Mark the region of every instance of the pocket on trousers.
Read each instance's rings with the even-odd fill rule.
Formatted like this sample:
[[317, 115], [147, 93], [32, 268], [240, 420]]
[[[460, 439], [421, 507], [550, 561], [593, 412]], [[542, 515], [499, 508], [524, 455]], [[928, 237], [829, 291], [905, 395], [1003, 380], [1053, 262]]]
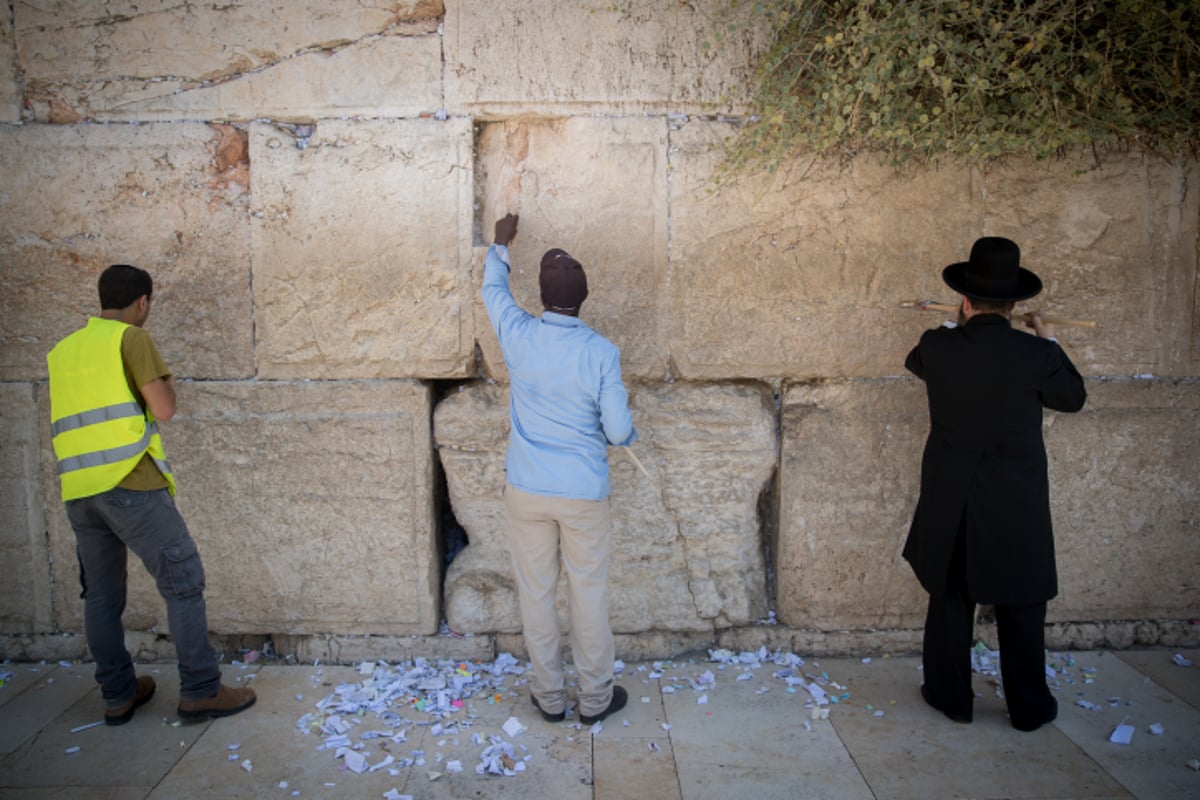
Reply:
[[205, 587], [205, 577], [199, 553], [194, 541], [190, 539], [162, 549], [163, 565], [171, 591], [175, 597], [187, 597], [202, 593]]
[[151, 501], [154, 492], [125, 489], [118, 487], [105, 492], [100, 496], [103, 503], [112, 507], [126, 509], [134, 508], [146, 505]]

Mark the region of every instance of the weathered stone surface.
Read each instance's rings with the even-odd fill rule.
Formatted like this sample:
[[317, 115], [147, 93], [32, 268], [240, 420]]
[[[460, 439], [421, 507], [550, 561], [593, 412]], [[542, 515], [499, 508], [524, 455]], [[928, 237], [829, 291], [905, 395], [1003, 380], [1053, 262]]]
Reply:
[[564, 3], [547, 0], [522, 0], [484, 6], [459, 0], [446, 0], [445, 30], [447, 107], [483, 116], [529, 113], [562, 114], [565, 108], [575, 113], [654, 110], [719, 113], [745, 109], [753, 74], [753, 57], [769, 44], [766, 16], [754, 14], [750, 3], [735, 7], [724, 0], [702, 0], [686, 3]]
[[435, 30], [443, 10], [441, 0], [412, 0], [384, 5], [332, 4], [310, 0], [289, 3], [185, 4], [147, 9], [144, 4], [115, 0], [102, 3], [63, 0], [39, 4], [19, 3], [15, 10], [16, 34], [31, 107], [39, 121], [213, 119], [248, 120], [263, 116], [289, 119], [347, 115], [408, 116], [436, 111], [440, 105], [441, 41]]
[[[588, 274], [589, 294], [580, 317], [621, 349], [624, 376], [660, 380], [665, 373], [665, 308], [668, 214], [666, 198], [666, 122], [658, 118], [575, 118], [566, 120], [519, 120], [483, 125], [478, 143], [477, 192], [481, 198], [479, 224], [484, 243], [491, 243], [495, 221], [510, 211], [521, 214], [518, 236], [511, 245], [513, 295], [525, 309], [539, 315], [542, 309], [537, 278], [541, 256], [550, 247], [561, 247], [580, 260]], [[476, 328], [488, 374], [504, 378], [504, 361], [479, 296], [476, 280]], [[475, 259], [481, 273], [485, 251], [477, 251]]]
[[1049, 604], [1048, 617], [1051, 621], [1086, 621], [1194, 618], [1200, 605], [1200, 586], [1197, 582], [1197, 537], [1200, 532], [1200, 498], [1196, 465], [1200, 462], [1200, 382], [1159, 380], [1088, 381], [1089, 401], [1078, 414], [1053, 416], [1045, 437], [1051, 458], [1051, 496], [1054, 513], [1060, 596]]
[[1, 14], [0, 19], [0, 123], [14, 123], [20, 121], [21, 101], [21, 93], [16, 78], [17, 61], [12, 21], [10, 14]]
[[[40, 493], [40, 451], [34, 385], [27, 383], [0, 383], [0, 489], [0, 563], [4, 563], [4, 576], [0, 581], [0, 633], [28, 633], [52, 630], [50, 566], [45, 535], [44, 509], [47, 501]], [[57, 492], [51, 499], [58, 500]]]
[[1200, 220], [1200, 164], [1170, 165], [1155, 156], [1108, 154], [1097, 168], [1089, 155], [999, 168], [987, 175], [987, 233], [1012, 237], [1022, 245], [1022, 260], [1042, 277], [1046, 287], [1043, 295], [1020, 305], [1099, 322], [1100, 330], [1089, 332], [1059, 328], [1060, 339], [1064, 334], [1083, 373], [1093, 375], [1128, 376], [1150, 373], [1156, 376], [1194, 376], [1200, 363], [1197, 333], [1200, 314], [1192, 298], [1197, 286], [1197, 237]]
[[933, 169], [898, 171], [861, 156], [847, 166], [804, 160], [785, 165], [773, 176], [747, 176], [713, 194], [709, 180], [720, 156], [715, 145], [730, 131], [722, 124], [692, 121], [672, 133], [672, 252], [669, 277], [670, 353], [681, 375], [690, 379], [746, 377], [875, 377], [901, 374], [903, 353], [922, 328], [937, 324], [936, 315], [897, 310], [899, 301], [925, 298], [957, 303], [957, 296], [940, 280], [943, 266], [966, 258], [971, 244], [980, 235], [1006, 235], [1021, 244], [1024, 262], [1044, 278], [1045, 293], [1020, 305], [1065, 317], [1100, 321], [1100, 330], [1060, 327], [1058, 336], [1071, 346], [1085, 375], [1194, 374], [1199, 350], [1193, 343], [1200, 324], [1193, 302], [1200, 195], [1186, 189], [1200, 180], [1200, 165], [1174, 166], [1140, 155], [1111, 156], [1098, 166], [1077, 157], [1038, 164], [1018, 163], [984, 172], [948, 165]]
[[780, 484], [780, 517], [775, 558], [779, 620], [792, 627], [826, 630], [902, 627], [918, 627], [923, 624], [925, 596], [901, 554], [918, 493], [920, 459], [928, 424], [923, 384], [915, 380], [863, 380], [787, 387], [783, 397]]
[[[765, 570], [757, 504], [776, 462], [771, 399], [752, 386], [675, 384], [630, 387], [634, 419], [641, 438], [633, 447], [652, 478], [647, 480], [624, 452], [613, 448], [610, 458], [614, 542], [610, 578], [610, 615], [617, 634], [653, 630], [702, 632], [755, 620], [766, 614]], [[509, 421], [506, 389], [494, 384], [474, 384], [444, 399], [435, 410], [435, 438], [447, 477], [451, 506], [471, 541], [450, 566], [444, 586], [446, 618], [454, 631], [520, 631], [519, 611], [504, 530], [502, 498], [503, 464]], [[559, 592], [560, 612], [565, 622], [565, 578]]]
[[471, 127], [467, 121], [320, 121], [303, 150], [289, 131], [268, 123], [253, 124], [250, 141], [254, 203], [252, 234], [258, 374], [267, 378], [462, 377], [473, 364], [471, 229]]
[[[925, 596], [900, 555], [918, 494], [920, 456], [928, 426], [923, 389], [917, 380], [860, 381], [788, 388], [784, 399], [779, 541], [776, 549], [780, 621], [791, 626], [820, 629], [918, 627], [923, 623]], [[1200, 412], [1200, 383], [1193, 381], [1088, 381], [1089, 401], [1080, 414], [1045, 413], [1045, 424], [1060, 590], [1048, 611], [1050, 621], [1165, 619], [1193, 617], [1200, 597], [1195, 581], [1195, 539], [1200, 519], [1195, 470], [1200, 448], [1195, 432]]]
[[253, 374], [247, 179], [243, 135], [228, 126], [179, 124], [132, 126], [0, 126], [0, 290], [0, 380], [28, 380], [46, 377], [45, 355], [57, 340], [85, 324], [88, 315], [97, 313], [96, 278], [110, 263], [131, 263], [147, 268], [155, 279], [154, 310], [147, 326], [168, 364], [180, 377], [241, 378]]
[[977, 233], [982, 213], [971, 171], [960, 168], [901, 172], [860, 157], [847, 166], [803, 160], [783, 166], [774, 176], [748, 176], [713, 192], [712, 176], [719, 161], [721, 140], [734, 132], [730, 125], [694, 120], [671, 132], [671, 253], [666, 310], [670, 319], [670, 358], [681, 376], [695, 380], [788, 376], [792, 378], [901, 375], [904, 355], [922, 330], [937, 323], [930, 315], [897, 309], [900, 301], [943, 296], [940, 267], [959, 259]]
[[[439, 622], [429, 390], [417, 382], [391, 382], [196, 382], [178, 386], [180, 410], [164, 431], [167, 452], [179, 480], [178, 504], [205, 561], [209, 626], [215, 633], [356, 634], [430, 634]], [[134, 560], [130, 567], [130, 597], [125, 619], [129, 629], [166, 628], [165, 607], [145, 572]], [[52, 506], [49, 522], [56, 587], [77, 586], [72, 534], [61, 506]], [[82, 608], [75, 595], [68, 591], [57, 594], [56, 620], [61, 630], [80, 631]], [[46, 470], [46, 492], [56, 479]]]

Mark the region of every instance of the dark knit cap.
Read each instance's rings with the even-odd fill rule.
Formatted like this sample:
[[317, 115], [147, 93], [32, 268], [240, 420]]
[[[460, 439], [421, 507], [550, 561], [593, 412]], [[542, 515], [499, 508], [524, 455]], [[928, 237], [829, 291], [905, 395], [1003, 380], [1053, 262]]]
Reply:
[[588, 295], [587, 278], [581, 264], [561, 249], [555, 248], [546, 252], [542, 258], [540, 267], [539, 282], [543, 306], [551, 312], [577, 315], [582, 304]]

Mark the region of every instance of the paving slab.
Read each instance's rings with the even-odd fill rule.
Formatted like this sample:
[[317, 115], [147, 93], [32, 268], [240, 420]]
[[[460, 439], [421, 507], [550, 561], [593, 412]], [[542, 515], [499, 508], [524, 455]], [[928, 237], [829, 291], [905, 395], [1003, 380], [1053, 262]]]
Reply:
[[[340, 684], [360, 684], [367, 678], [354, 666], [265, 667], [253, 684], [260, 698], [252, 711], [221, 721], [194, 745], [167, 778], [149, 795], [156, 800], [197, 797], [240, 797], [297, 792], [306, 797], [341, 796], [378, 797], [392, 789], [424, 798], [495, 797], [591, 797], [591, 737], [574, 726], [545, 723], [516, 685], [525, 681], [511, 675], [498, 693], [468, 698], [461, 709], [441, 719], [396, 702], [391, 705], [407, 738], [398, 744], [383, 738], [361, 740], [361, 733], [386, 727], [372, 713], [365, 714], [347, 736], [359, 743], [369, 765], [380, 764], [389, 754], [397, 761], [373, 772], [358, 774], [346, 769], [333, 750], [319, 749], [324, 742], [320, 733], [305, 733], [297, 723]], [[525, 771], [509, 777], [476, 774], [481, 754], [494, 737], [512, 742], [516, 759], [528, 758]], [[514, 715], [527, 729], [511, 738], [503, 730], [504, 723]], [[398, 761], [423, 756], [424, 762], [401, 768]], [[249, 771], [241, 764], [249, 759]]]
[[[664, 670], [664, 685], [676, 690], [663, 695], [682, 795], [690, 799], [740, 797], [773, 798], [816, 797], [827, 798], [873, 798], [870, 790], [830, 721], [810, 721], [809, 695], [772, 676], [780, 667], [768, 663], [756, 670], [730, 666], [722, 671], [717, 664], [700, 663], [688, 665], [685, 676], [698, 680], [711, 671], [714, 682], [699, 689], [671, 678], [679, 672], [671, 666]], [[738, 680], [741, 674], [750, 674], [750, 680]]]
[[594, 800], [615, 800], [627, 798], [653, 798], [657, 800], [682, 800], [677, 774], [677, 769], [669, 739], [664, 735], [656, 738], [613, 738], [597, 737], [593, 742]]
[[[353, 668], [265, 667], [252, 683], [259, 698], [253, 708], [236, 716], [215, 721], [150, 796], [156, 800], [201, 797], [252, 797], [275, 793], [287, 796], [298, 790], [306, 797], [321, 796], [353, 786], [352, 792], [378, 796], [404, 780], [384, 772], [361, 776], [341, 769], [332, 752], [315, 751], [322, 742], [320, 736], [306, 735], [297, 728], [297, 721], [337, 684], [361, 678]], [[369, 763], [376, 763], [384, 758], [373, 753]]]
[[[1113, 653], [1120, 659], [1147, 676], [1157, 684], [1200, 711], [1200, 650], [1173, 650], [1132, 651]], [[1191, 662], [1190, 666], [1181, 666], [1175, 663], [1173, 659], [1176, 654]]]
[[[93, 682], [90, 664], [56, 669], [44, 696], [39, 685], [30, 690], [49, 718], [32, 737], [25, 739], [19, 747], [0, 761], [0, 781], [7, 787], [55, 788], [141, 788], [143, 794], [165, 777], [184, 753], [200, 738], [211, 723], [180, 724], [175, 711], [178, 701], [178, 674], [174, 665], [138, 666], [139, 674], [152, 674], [157, 684], [156, 694], [124, 726], [112, 727], [102, 725], [77, 732], [73, 729], [103, 720], [103, 705], [98, 686]], [[2, 709], [6, 727], [15, 702]]]
[[[1079, 652], [1072, 655], [1078, 669], [1093, 677], [1091, 684], [1078, 681], [1060, 691], [1060, 711], [1055, 726], [1072, 739], [1075, 745], [1138, 799], [1200, 797], [1200, 773], [1187, 767], [1188, 760], [1200, 758], [1200, 710], [1164, 688], [1120, 657], [1110, 652]], [[1109, 742], [1110, 733], [1123, 722], [1135, 728], [1130, 744], [1122, 745]], [[1147, 729], [1154, 724], [1162, 725], [1163, 734], [1154, 735]], [[1096, 710], [1081, 707], [1077, 699], [1101, 708]]]
[[0, 666], [0, 673], [8, 672], [10, 676], [0, 688], [0, 707], [20, 696], [25, 690], [43, 680], [58, 668], [57, 664], [6, 663]]
[[99, 719], [102, 713], [97, 686], [93, 680], [91, 666], [62, 667], [58, 665], [21, 665], [7, 668], [14, 673], [13, 683], [0, 692], [5, 699], [0, 709], [0, 755], [8, 756], [34, 737], [61, 714], [93, 690], [97, 690], [95, 719]]
[[919, 657], [883, 659], [823, 659], [821, 666], [849, 688], [850, 694], [831, 715], [831, 720], [875, 796], [898, 800], [943, 797], [1070, 798], [1126, 798], [1132, 796], [1076, 744], [1075, 738], [1052, 724], [1032, 733], [1021, 733], [1012, 728], [992, 680], [977, 674], [974, 681], [976, 696], [973, 724], [956, 724], [925, 704], [918, 693], [922, 681]]

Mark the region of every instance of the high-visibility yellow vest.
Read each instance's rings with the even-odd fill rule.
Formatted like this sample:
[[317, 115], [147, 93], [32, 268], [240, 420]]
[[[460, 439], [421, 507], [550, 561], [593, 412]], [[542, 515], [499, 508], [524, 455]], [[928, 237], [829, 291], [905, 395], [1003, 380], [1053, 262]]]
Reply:
[[122, 337], [128, 324], [93, 316], [86, 327], [64, 338], [47, 355], [49, 378], [53, 446], [56, 454], [64, 501], [96, 495], [116, 487], [148, 451], [166, 480], [171, 494], [175, 494], [175, 483], [153, 415], [139, 405], [126, 380], [121, 350]]

